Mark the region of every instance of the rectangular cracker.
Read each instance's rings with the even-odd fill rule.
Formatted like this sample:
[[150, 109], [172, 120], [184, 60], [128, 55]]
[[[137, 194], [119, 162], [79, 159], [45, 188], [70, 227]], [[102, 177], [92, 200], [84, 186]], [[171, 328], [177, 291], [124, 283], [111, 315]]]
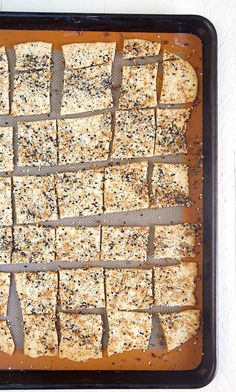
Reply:
[[59, 349], [59, 357], [75, 361], [85, 361], [92, 359], [102, 358], [102, 341], [103, 325], [101, 315], [95, 314], [70, 314], [60, 313], [59, 316], [61, 329], [60, 327], [61, 339]]
[[52, 43], [36, 41], [34, 42], [28, 42], [15, 45], [14, 48], [16, 57], [16, 61], [15, 70], [18, 71], [33, 71], [45, 69], [50, 70], [51, 60]]
[[119, 108], [123, 109], [142, 108], [153, 107], [157, 105], [157, 64], [146, 64], [148, 65], [128, 66], [123, 66], [123, 75], [121, 91], [121, 95], [119, 101]]
[[5, 46], [1, 46], [0, 49], [0, 74], [4, 73], [4, 72], [8, 73], [9, 71], [8, 61], [7, 57], [6, 50]]
[[9, 171], [9, 172], [14, 170], [13, 155], [14, 157], [13, 146], [13, 128], [11, 127], [0, 127], [0, 171]]
[[16, 287], [19, 298], [21, 305], [23, 315], [41, 314], [47, 314], [53, 316], [55, 315], [57, 298], [58, 278], [57, 272], [51, 271], [42, 271], [40, 272], [21, 272], [15, 274]]
[[1, 351], [9, 355], [12, 355], [15, 349], [15, 347], [13, 339], [7, 321], [3, 320], [0, 320], [0, 353]]
[[41, 71], [25, 72], [15, 72], [14, 85], [13, 98], [11, 110], [11, 114], [18, 116], [24, 115], [49, 114], [50, 112], [50, 71]]
[[79, 119], [62, 119], [58, 120], [59, 159], [59, 164], [72, 164], [78, 162], [105, 160], [108, 158], [110, 142], [112, 138], [111, 121], [111, 113], [106, 114], [101, 114], [94, 116], [78, 118]]
[[27, 122], [22, 122], [18, 123], [18, 166], [46, 166], [57, 165], [57, 137], [56, 120], [45, 120], [41, 121]]
[[144, 262], [147, 256], [147, 250], [149, 227], [120, 227], [102, 226], [102, 247], [101, 260], [110, 260], [114, 261], [125, 260], [139, 261]]
[[100, 308], [105, 307], [104, 280], [104, 273], [102, 267], [95, 267], [97, 268], [79, 269], [68, 269], [59, 271], [59, 275], [60, 279], [59, 284], [61, 307], [63, 311], [74, 310], [74, 311], [78, 310], [82, 308]]
[[195, 225], [187, 223], [175, 225], [165, 225], [155, 226], [154, 243], [154, 257], [157, 259], [169, 258], [178, 260], [187, 257], [192, 258], [196, 256], [195, 247]]
[[1, 85], [0, 94], [0, 115], [8, 114], [9, 112], [9, 72], [8, 61], [5, 48], [6, 47], [2, 46], [0, 48], [0, 87]]
[[60, 218], [92, 215], [97, 214], [101, 214], [103, 211], [103, 181], [104, 173], [103, 169], [92, 169], [90, 170], [83, 170], [76, 172], [61, 173], [56, 175], [57, 193], [59, 206]]
[[148, 208], [149, 204], [148, 194], [147, 171], [147, 162], [139, 162], [118, 166], [113, 166], [105, 168], [105, 181], [104, 200], [105, 210], [107, 213], [141, 209]]
[[135, 109], [134, 110], [124, 111], [117, 111], [115, 118], [115, 126], [114, 137], [112, 145], [111, 158], [133, 158], [153, 156], [154, 152], [155, 136], [156, 131], [155, 122], [154, 109], [139, 110]]
[[160, 51], [161, 45], [159, 42], [151, 41], [143, 39], [124, 39], [123, 52], [123, 58], [128, 59], [139, 57], [152, 56], [156, 56], [158, 55]]
[[116, 42], [94, 42], [90, 43], [86, 42], [87, 43], [76, 43], [64, 45], [62, 47], [65, 63], [66, 69], [76, 69], [84, 67], [88, 67], [96, 65], [100, 65], [106, 63], [113, 62], [115, 54]]
[[0, 227], [3, 226], [10, 226], [12, 223], [12, 211], [11, 190], [11, 178], [9, 177], [0, 177]]
[[0, 227], [0, 264], [10, 264], [11, 262], [11, 257], [13, 245], [12, 230], [12, 228], [10, 227], [5, 227], [7, 228]]
[[152, 182], [152, 189], [151, 206], [155, 208], [165, 207], [170, 206], [176, 206], [180, 205], [188, 207], [191, 204], [189, 198], [189, 187], [188, 170], [188, 166], [184, 164], [173, 164], [155, 163], [153, 167]]
[[106, 269], [106, 294], [107, 308], [110, 310], [114, 309], [121, 310], [125, 310], [148, 309], [153, 306], [152, 283], [152, 269]]
[[76, 70], [70, 71], [65, 70], [64, 77], [63, 97], [62, 98], [61, 115], [85, 112], [110, 108], [113, 106], [113, 100], [111, 90], [111, 63], [85, 68], [81, 68]]
[[185, 154], [187, 153], [186, 136], [186, 132], [187, 122], [191, 113], [192, 109], [159, 109], [159, 107], [156, 111], [156, 117], [157, 127], [155, 147], [155, 155], [166, 155]]
[[161, 320], [161, 325], [165, 338], [167, 350], [170, 351], [178, 347], [182, 344], [193, 338], [197, 333], [200, 327], [200, 310], [192, 309], [190, 310], [182, 311], [177, 313], [163, 314], [159, 314], [160, 322]]
[[49, 315], [43, 315], [30, 315], [24, 317], [24, 355], [34, 358], [45, 356], [58, 356], [58, 339], [55, 321], [57, 321]]
[[7, 316], [7, 312], [8, 302], [10, 287], [10, 273], [2, 272], [0, 272], [0, 317]]
[[108, 351], [108, 356], [115, 354], [133, 350], [147, 350], [149, 343], [151, 333], [152, 323], [152, 315], [147, 313], [143, 313], [131, 312], [119, 311], [121, 312], [112, 312], [108, 313], [109, 334]]
[[16, 214], [16, 218], [17, 224], [32, 223], [36, 223], [49, 220], [57, 220], [57, 214], [56, 197], [54, 183], [54, 175], [49, 175], [47, 176], [19, 176], [13, 178], [15, 202]]
[[195, 291], [196, 287], [197, 273], [197, 263], [193, 262], [186, 263], [181, 263], [177, 265], [167, 266], [158, 266], [154, 268], [154, 288], [155, 306], [194, 306], [196, 303]]
[[74, 262], [79, 261], [84, 262], [95, 261], [100, 259], [100, 227], [69, 227], [67, 226], [63, 227], [61, 226], [56, 228], [56, 261], [61, 262]]
[[196, 72], [193, 67], [189, 62], [185, 60], [181, 57], [173, 53], [164, 50], [163, 55], [163, 79], [161, 92], [160, 99], [160, 103], [167, 104], [181, 104], [193, 102], [196, 98], [198, 90], [198, 80]]
[[55, 261], [55, 228], [51, 227], [33, 226], [14, 226], [14, 246], [12, 256], [12, 263], [49, 263]]

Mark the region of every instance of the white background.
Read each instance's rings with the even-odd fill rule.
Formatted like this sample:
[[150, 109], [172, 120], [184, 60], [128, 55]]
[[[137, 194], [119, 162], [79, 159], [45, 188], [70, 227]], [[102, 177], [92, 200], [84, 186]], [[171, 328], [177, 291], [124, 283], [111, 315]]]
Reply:
[[216, 377], [212, 383], [203, 389], [204, 391], [219, 392], [236, 392], [236, 299], [235, 248], [234, 244], [235, 236], [234, 228], [235, 216], [234, 158], [236, 135], [236, 1], [230, 0], [109, 0], [0, 0], [0, 11], [77, 12], [124, 13], [138, 13], [142, 14], [149, 13], [158, 14], [162, 13], [177, 14], [198, 14], [206, 17], [212, 21], [216, 28], [218, 35], [219, 61], [218, 78], [219, 124], [219, 145], [218, 149], [219, 163], [219, 200], [218, 204], [219, 214], [218, 226], [219, 230], [218, 235], [218, 313], [217, 317], [218, 331], [218, 369]]

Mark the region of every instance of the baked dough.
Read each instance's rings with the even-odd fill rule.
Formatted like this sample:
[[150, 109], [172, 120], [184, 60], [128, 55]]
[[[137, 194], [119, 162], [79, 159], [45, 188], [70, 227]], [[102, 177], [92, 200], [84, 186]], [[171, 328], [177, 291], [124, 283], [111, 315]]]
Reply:
[[143, 39], [125, 39], [124, 42], [123, 52], [123, 56], [125, 59], [129, 59], [139, 57], [152, 56], [156, 56], [158, 55], [160, 51], [161, 45], [160, 43]]
[[[7, 315], [8, 300], [9, 296], [10, 284], [10, 275], [12, 274], [5, 272], [0, 272], [0, 317], [6, 317]], [[1, 339], [1, 334], [0, 337]]]
[[14, 169], [13, 158], [14, 154], [13, 149], [13, 128], [11, 127], [0, 127], [0, 171], [13, 171]]
[[16, 62], [15, 69], [17, 71], [32, 71], [45, 69], [50, 70], [52, 45], [51, 43], [36, 41], [34, 42], [29, 42], [18, 44], [14, 46], [16, 58]]
[[3, 226], [10, 226], [12, 223], [12, 212], [11, 191], [11, 178], [9, 177], [0, 177], [0, 227]]
[[11, 262], [11, 257], [13, 245], [12, 240], [13, 242], [12, 235], [12, 228], [10, 227], [4, 227], [6, 228], [0, 227], [0, 264], [10, 264]]
[[15, 347], [13, 339], [8, 325], [7, 321], [4, 320], [0, 320], [0, 351], [2, 351], [10, 355], [12, 355], [15, 349]]

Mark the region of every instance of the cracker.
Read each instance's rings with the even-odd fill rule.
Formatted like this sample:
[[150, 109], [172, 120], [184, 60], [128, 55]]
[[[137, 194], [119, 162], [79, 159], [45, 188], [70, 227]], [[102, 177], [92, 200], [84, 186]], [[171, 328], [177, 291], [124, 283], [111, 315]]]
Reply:
[[13, 149], [13, 128], [11, 127], [0, 127], [0, 171], [13, 171], [14, 169], [13, 158], [14, 154]]
[[90, 43], [76, 43], [64, 45], [62, 47], [63, 52], [65, 61], [65, 65], [66, 69], [76, 69], [84, 67], [88, 67], [96, 65], [100, 65], [106, 63], [113, 62], [115, 54], [116, 42], [96, 42]]
[[95, 261], [100, 259], [100, 227], [63, 227], [61, 226], [56, 228], [56, 261], [61, 262], [67, 262], [65, 261], [74, 262], [79, 261], [84, 262]]
[[45, 120], [41, 121], [29, 122], [24, 122], [18, 123], [18, 166], [49, 166], [57, 164], [57, 141], [56, 120]]
[[111, 90], [111, 62], [106, 64], [70, 71], [65, 70], [64, 77], [64, 82], [61, 112], [62, 115], [85, 112], [110, 108], [113, 106], [113, 100]]
[[0, 87], [1, 85], [0, 94], [0, 115], [8, 114], [9, 112], [9, 72], [8, 61], [5, 48], [3, 45], [1, 48], [0, 46]]
[[195, 228], [193, 224], [185, 223], [184, 224], [172, 225], [155, 226], [154, 243], [154, 257], [157, 259], [169, 258], [176, 259], [180, 259], [186, 257], [192, 258], [196, 256], [195, 247]]
[[147, 40], [143, 39], [125, 39], [124, 41], [123, 54], [123, 58], [128, 59], [139, 57], [152, 56], [156, 56], [158, 55], [160, 51], [161, 45], [160, 43]]
[[23, 115], [48, 114], [50, 113], [50, 71], [42, 71], [24, 72], [15, 72], [13, 97], [11, 110], [11, 114], [18, 116]]
[[11, 262], [11, 257], [13, 244], [12, 243], [12, 229], [13, 228], [9, 227], [4, 228], [0, 227], [0, 264], [10, 264]]
[[149, 204], [148, 195], [147, 170], [147, 162], [140, 162], [138, 163], [134, 163], [118, 166], [113, 166], [105, 168], [105, 181], [104, 200], [105, 210], [107, 213], [141, 209], [148, 208]]
[[112, 146], [111, 157], [114, 158], [133, 158], [153, 156], [154, 152], [155, 134], [156, 133], [154, 111], [153, 109], [141, 110], [133, 109], [135, 110], [123, 111], [117, 111], [116, 113], [114, 137]]
[[52, 44], [50, 43], [37, 41], [35, 42], [29, 42], [18, 44], [14, 46], [16, 56], [16, 60], [15, 71], [29, 71], [45, 69], [50, 69], [51, 58]]
[[145, 262], [147, 255], [147, 248], [149, 227], [118, 227], [102, 226], [102, 247], [101, 260], [110, 260], [114, 261], [125, 260], [140, 261]]
[[181, 205], [186, 207], [190, 205], [189, 194], [188, 165], [182, 164], [167, 164], [157, 163], [153, 165], [152, 184], [152, 189], [151, 206], [155, 208], [165, 207], [170, 206], [176, 206]]
[[119, 101], [119, 108], [123, 109], [140, 108], [153, 107], [157, 105], [157, 64], [146, 64], [148, 65], [128, 66], [123, 66], [123, 75], [121, 91], [121, 95]]
[[7, 314], [8, 300], [9, 296], [10, 284], [10, 273], [2, 272], [0, 272], [0, 316], [6, 316]]
[[33, 358], [44, 356], [58, 356], [58, 339], [56, 327], [55, 323], [55, 319], [50, 316], [46, 315], [31, 315], [24, 317], [24, 355], [27, 355]]
[[7, 321], [3, 320], [0, 320], [0, 351], [4, 352], [10, 355], [12, 355], [15, 349], [15, 347], [13, 339], [8, 325]]
[[191, 64], [187, 61], [173, 53], [164, 50], [163, 57], [163, 79], [160, 99], [160, 103], [167, 104], [181, 104], [193, 102], [196, 98], [198, 90], [198, 81], [196, 72]]
[[177, 265], [167, 266], [158, 266], [154, 268], [154, 278], [155, 306], [192, 306], [196, 304], [196, 298], [194, 293], [196, 288], [197, 270], [197, 264], [194, 262], [189, 262], [187, 263], [181, 263]]
[[76, 119], [66, 119], [58, 120], [59, 157], [59, 164], [70, 164], [78, 162], [102, 160], [106, 160], [108, 158], [110, 142], [112, 137], [111, 122], [111, 113], [103, 114], [87, 117], [83, 117]]
[[13, 182], [14, 186], [14, 190], [16, 209], [16, 216], [17, 224], [31, 223], [35, 223], [43, 221], [52, 220], [56, 220], [57, 218], [56, 196], [54, 186], [54, 175], [49, 175], [47, 176], [22, 176], [14, 177]]
[[152, 323], [152, 315], [147, 313], [127, 312], [122, 311], [120, 312], [113, 312], [108, 314], [109, 333], [108, 352], [108, 356], [115, 354], [133, 350], [147, 350], [151, 333]]
[[75, 361], [85, 361], [92, 359], [102, 358], [102, 339], [103, 327], [101, 315], [95, 314], [71, 314], [59, 313], [60, 321], [61, 329], [60, 327], [61, 339], [59, 349], [59, 358], [66, 358]]
[[60, 270], [59, 273], [60, 277], [60, 281], [59, 285], [60, 293], [61, 306], [63, 311], [74, 310], [74, 311], [83, 308], [100, 308], [105, 307], [104, 281], [103, 268], [101, 267], [95, 267], [97, 268], [81, 269], [74, 269]]
[[4, 73], [4, 72], [8, 73], [9, 69], [7, 56], [6, 51], [6, 50], [5, 46], [1, 46], [0, 49], [0, 74]]
[[152, 269], [110, 269], [106, 271], [106, 293], [107, 307], [110, 311], [111, 309], [124, 310], [149, 309], [153, 305], [152, 286]]
[[22, 309], [23, 317], [25, 316], [23, 315], [41, 314], [55, 315], [57, 298], [58, 277], [57, 272], [51, 271], [42, 271], [40, 272], [23, 272], [15, 274], [16, 287]]
[[89, 170], [82, 170], [78, 172], [72, 172], [57, 174], [56, 179], [60, 218], [92, 215], [97, 214], [101, 214], [103, 211], [103, 181], [104, 173], [103, 169], [93, 169]]
[[192, 338], [196, 335], [200, 327], [200, 310], [191, 309], [193, 310], [188, 310], [177, 313], [163, 314], [159, 314], [160, 322], [161, 320], [161, 325], [165, 338], [167, 349], [169, 352]]
[[155, 155], [166, 155], [185, 154], [187, 153], [186, 136], [186, 132], [187, 122], [190, 116], [192, 109], [160, 109], [158, 108], [156, 112], [156, 117], [157, 127], [155, 147]]
[[55, 261], [55, 228], [51, 227], [33, 226], [14, 226], [14, 246], [12, 256], [12, 263], [49, 263]]
[[3, 226], [10, 226], [12, 223], [12, 212], [11, 191], [11, 178], [9, 177], [0, 177], [0, 227]]

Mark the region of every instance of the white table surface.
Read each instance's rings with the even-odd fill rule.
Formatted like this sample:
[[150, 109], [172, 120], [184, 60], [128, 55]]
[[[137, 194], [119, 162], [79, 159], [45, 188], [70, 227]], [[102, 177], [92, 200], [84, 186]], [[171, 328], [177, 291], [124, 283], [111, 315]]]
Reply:
[[218, 305], [218, 372], [212, 383], [203, 389], [204, 391], [217, 392], [236, 392], [236, 290], [235, 247], [234, 243], [235, 235], [234, 227], [235, 221], [235, 180], [234, 169], [235, 163], [236, 119], [236, 0], [109, 0], [4, 0], [0, 0], [0, 11], [76, 12], [123, 13], [138, 13], [142, 14], [149, 13], [158, 14], [162, 13], [179, 14], [199, 14], [211, 20], [215, 26], [218, 34], [219, 64], [218, 74], [219, 128], [219, 145], [218, 149], [219, 159], [219, 198], [218, 207], [219, 211], [218, 228]]

